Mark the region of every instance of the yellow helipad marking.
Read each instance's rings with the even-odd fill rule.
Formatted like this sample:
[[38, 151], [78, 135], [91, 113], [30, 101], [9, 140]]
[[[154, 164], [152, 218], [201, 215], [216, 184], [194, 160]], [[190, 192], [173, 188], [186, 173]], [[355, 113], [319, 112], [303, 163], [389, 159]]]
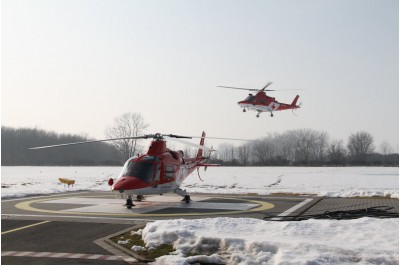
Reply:
[[41, 222], [25, 226], [21, 227], [6, 231], [2, 232], [1, 235], [2, 235], [13, 232], [21, 230], [35, 226], [50, 222], [51, 221], [44, 221], [42, 222]]
[[[21, 202], [15, 205], [16, 208], [27, 211], [46, 213], [58, 214], [85, 215], [108, 216], [133, 217], [177, 217], [182, 216], [211, 215], [225, 215], [246, 213], [262, 211], [274, 208], [275, 206], [274, 204], [266, 202], [254, 200], [242, 199], [226, 197], [223, 199], [229, 199], [240, 200], [245, 202], [249, 202], [260, 205], [258, 207], [247, 210], [227, 211], [223, 212], [219, 212], [215, 211], [204, 213], [195, 212], [185, 213], [160, 213], [156, 214], [148, 213], [137, 213], [133, 212], [134, 208], [131, 210], [125, 209], [128, 211], [133, 211], [128, 213], [97, 213], [93, 212], [65, 211], [51, 210], [36, 208], [31, 205], [35, 203], [39, 203], [51, 200], [49, 196], [48, 198], [44, 198], [32, 200]], [[56, 199], [67, 198], [71, 198], [69, 197], [59, 197]]]

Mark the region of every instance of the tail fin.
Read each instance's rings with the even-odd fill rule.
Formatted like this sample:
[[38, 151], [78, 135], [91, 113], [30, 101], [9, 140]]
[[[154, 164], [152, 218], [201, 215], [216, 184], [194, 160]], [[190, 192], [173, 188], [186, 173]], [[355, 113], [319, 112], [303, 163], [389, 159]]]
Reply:
[[[203, 130], [200, 142], [201, 147], [202, 146], [204, 146], [204, 143], [206, 134]], [[195, 157], [199, 158], [203, 156], [203, 149], [199, 149], [197, 153], [197, 156]]]
[[297, 95], [294, 99], [292, 103], [291, 102], [291, 106], [296, 106], [297, 101], [299, 97], [299, 95]]

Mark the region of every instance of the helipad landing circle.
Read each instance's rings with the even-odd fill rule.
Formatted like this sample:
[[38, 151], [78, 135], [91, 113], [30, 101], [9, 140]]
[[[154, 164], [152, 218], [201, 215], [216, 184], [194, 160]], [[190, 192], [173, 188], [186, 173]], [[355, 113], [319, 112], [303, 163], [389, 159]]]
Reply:
[[208, 216], [231, 215], [263, 211], [275, 208], [274, 204], [267, 202], [258, 200], [228, 197], [204, 197], [200, 200], [195, 200], [188, 204], [184, 202], [179, 201], [179, 198], [172, 196], [166, 200], [160, 200], [166, 198], [157, 196], [153, 197], [141, 202], [134, 202], [135, 206], [129, 209], [123, 206], [123, 200], [119, 199], [106, 199], [98, 197], [89, 196], [73, 197], [65, 196], [67, 197], [51, 197], [29, 200], [18, 203], [14, 206], [20, 210], [58, 215], [102, 216], [133, 217], [174, 217], [197, 216], [204, 215]]

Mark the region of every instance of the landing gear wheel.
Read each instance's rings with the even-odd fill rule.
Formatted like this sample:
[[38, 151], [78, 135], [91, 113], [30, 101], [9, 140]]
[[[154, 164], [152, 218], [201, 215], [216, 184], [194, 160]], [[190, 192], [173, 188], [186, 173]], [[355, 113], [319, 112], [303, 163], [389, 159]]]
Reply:
[[125, 206], [129, 209], [131, 209], [134, 205], [130, 196], [129, 196], [126, 201], [126, 205]]
[[141, 202], [143, 200], [144, 196], [142, 195], [137, 195], [136, 197], [136, 201]]
[[246, 109], [243, 109], [243, 112], [246, 112]]
[[272, 112], [270, 116], [273, 117], [274, 115], [273, 116]]
[[185, 201], [186, 203], [190, 203], [190, 196], [189, 195], [185, 195], [182, 201]]
[[258, 118], [261, 116], [258, 114], [255, 116]]

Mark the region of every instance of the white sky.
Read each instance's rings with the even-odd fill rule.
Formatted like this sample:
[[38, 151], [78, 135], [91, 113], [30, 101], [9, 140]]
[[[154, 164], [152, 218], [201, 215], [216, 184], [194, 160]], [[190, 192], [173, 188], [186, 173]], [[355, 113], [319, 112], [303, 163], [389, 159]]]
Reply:
[[[396, 151], [399, 147], [399, 6], [398, 0], [321, 0], [251, 1], [241, 0], [199, 1], [171, 0], [167, 1], [35, 0], [3, 0], [1, 14], [1, 46], [2, 64], [1, 97], [2, 125], [37, 127], [58, 132], [84, 134], [97, 138], [104, 138], [104, 129], [112, 123], [113, 118], [125, 112], [141, 112], [150, 126], [148, 131], [189, 135], [200, 135], [203, 129], [210, 136], [252, 139], [269, 133], [304, 128], [326, 131], [332, 138], [347, 140], [349, 134], [363, 130], [370, 132], [375, 138], [376, 147], [386, 139]], [[303, 106], [296, 117], [290, 111], [278, 112], [272, 119], [265, 113], [258, 120], [253, 112], [243, 113], [236, 103], [247, 96], [247, 92], [215, 87], [219, 85], [255, 88], [262, 88], [269, 81], [273, 81], [272, 89], [306, 89], [301, 91], [271, 92], [280, 101], [290, 103], [298, 92]]]

